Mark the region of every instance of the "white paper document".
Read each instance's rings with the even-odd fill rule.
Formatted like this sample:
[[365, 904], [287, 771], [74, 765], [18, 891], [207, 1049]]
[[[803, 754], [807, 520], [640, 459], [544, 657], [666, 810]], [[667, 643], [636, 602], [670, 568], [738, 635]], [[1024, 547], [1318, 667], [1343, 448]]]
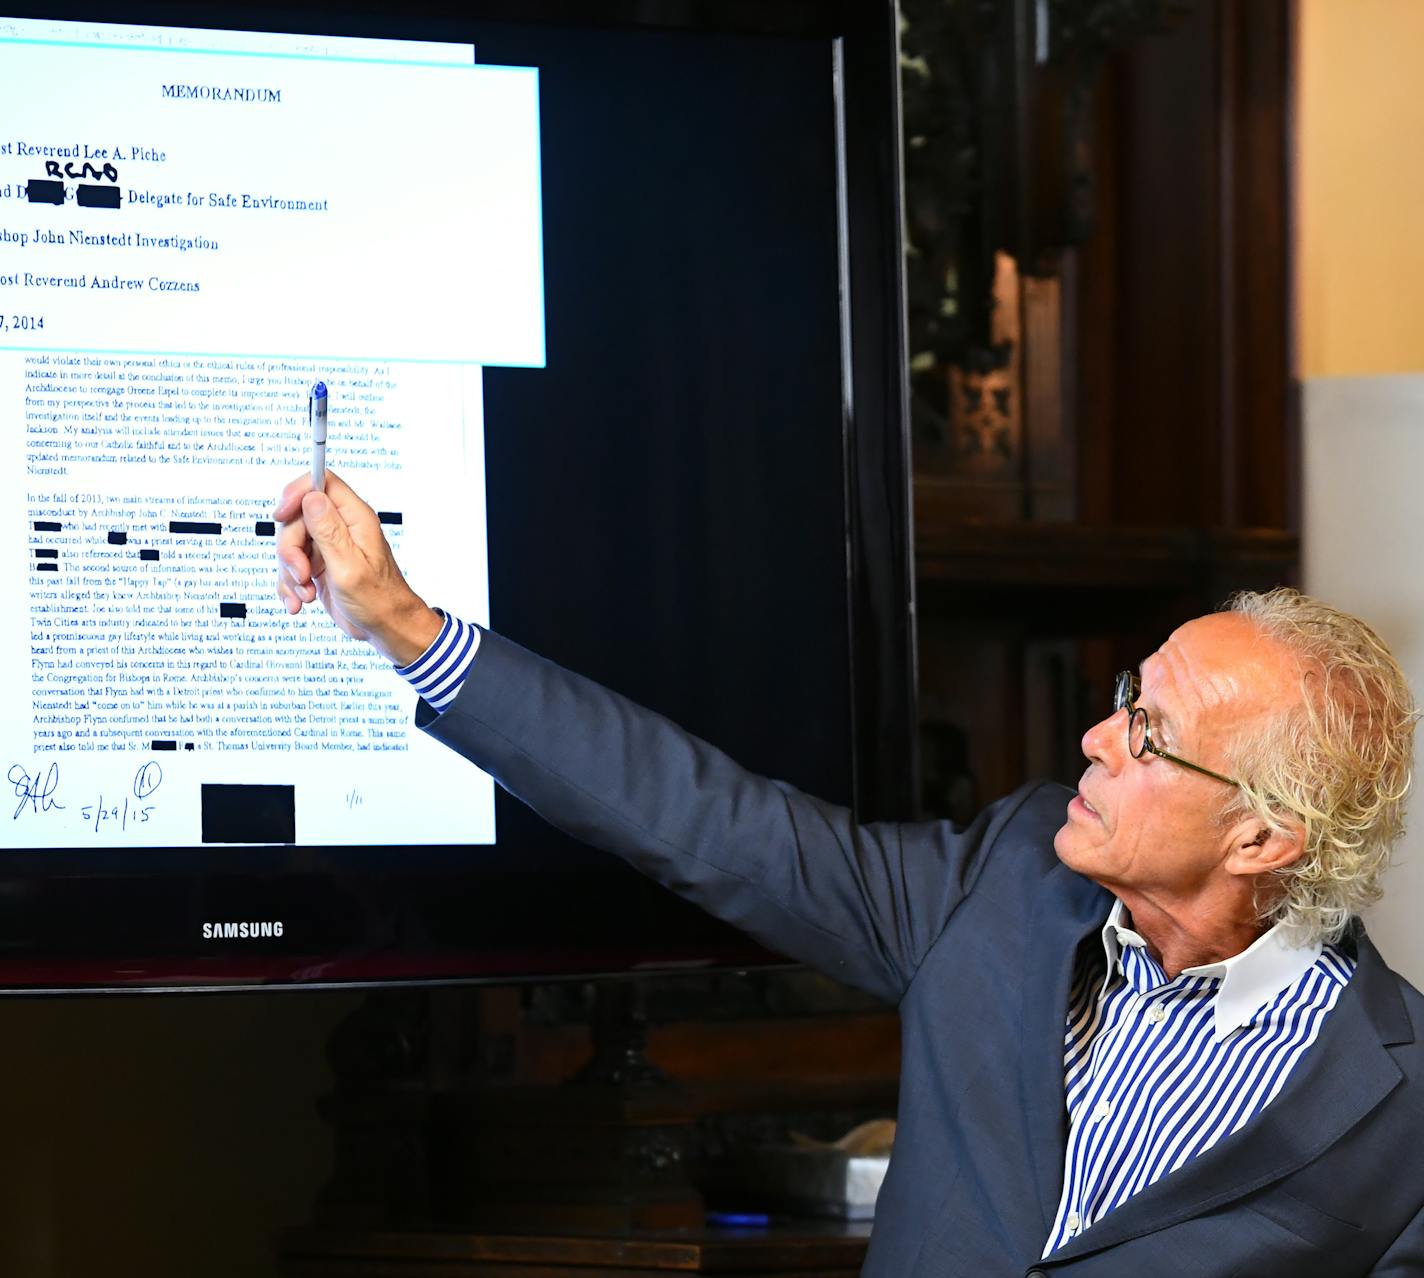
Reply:
[[317, 608], [291, 619], [276, 598], [272, 509], [282, 484], [307, 468], [306, 393], [317, 379], [331, 387], [329, 462], [377, 509], [399, 560], [422, 596], [474, 622], [489, 621], [481, 366], [542, 366], [544, 342], [536, 72], [476, 66], [469, 47], [342, 39], [313, 52], [311, 38], [0, 21], [0, 494], [11, 540], [0, 552], [0, 655], [14, 675], [0, 704], [0, 765], [6, 770], [0, 848], [167, 846], [293, 841], [303, 844], [492, 843], [493, 782], [413, 728], [414, 694], [375, 653], [340, 633]]
[[0, 118], [14, 134], [0, 139], [0, 284], [9, 338], [36, 349], [103, 348], [118, 351], [252, 352], [276, 356], [468, 361], [476, 350], [483, 364], [543, 365], [536, 73], [530, 69], [183, 50], [12, 39], [0, 43]]

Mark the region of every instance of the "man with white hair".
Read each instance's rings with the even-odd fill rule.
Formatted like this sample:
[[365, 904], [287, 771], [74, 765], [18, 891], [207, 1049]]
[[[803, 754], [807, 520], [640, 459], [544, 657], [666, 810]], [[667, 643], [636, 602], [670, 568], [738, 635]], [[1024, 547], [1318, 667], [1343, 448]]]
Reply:
[[423, 695], [417, 722], [566, 831], [608, 849], [776, 949], [899, 1004], [904, 1029], [899, 1127], [864, 1273], [874, 1278], [1016, 1275], [1382, 1278], [1424, 1274], [1424, 1177], [1416, 1169], [1424, 1122], [1424, 998], [1385, 965], [1357, 918], [1378, 892], [1409, 784], [1414, 708], [1399, 666], [1364, 623], [1292, 590], [1240, 596], [1227, 611], [1189, 621], [1116, 685], [1111, 712], [1082, 738], [1088, 765], [1075, 794], [1048, 782], [1020, 788], [963, 829], [944, 822], [858, 826], [847, 812], [745, 771], [711, 747], [610, 692], [430, 607], [407, 587], [371, 509], [330, 473], [325, 496], [294, 480], [279, 501], [278, 592], [292, 613], [319, 599], [340, 628], [380, 649]]

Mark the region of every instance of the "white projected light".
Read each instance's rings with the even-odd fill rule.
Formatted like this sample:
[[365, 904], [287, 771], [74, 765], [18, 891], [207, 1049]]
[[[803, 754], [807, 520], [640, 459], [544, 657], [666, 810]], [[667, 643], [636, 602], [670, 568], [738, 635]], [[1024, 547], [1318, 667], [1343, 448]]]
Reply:
[[316, 614], [290, 618], [275, 596], [272, 509], [282, 484], [308, 466], [307, 393], [317, 380], [331, 387], [329, 461], [378, 511], [416, 590], [471, 621], [489, 621], [481, 365], [544, 365], [537, 75], [531, 68], [477, 67], [471, 46], [0, 19], [0, 102], [8, 129], [0, 147], [0, 401], [11, 406], [0, 441], [0, 486], [23, 544], [0, 558], [0, 651], [21, 677], [0, 706], [0, 752], [7, 776], [3, 847], [190, 846], [226, 842], [217, 799], [270, 803], [289, 820], [283, 838], [303, 844], [488, 843], [494, 839], [493, 783], [412, 727], [414, 696], [385, 663]]

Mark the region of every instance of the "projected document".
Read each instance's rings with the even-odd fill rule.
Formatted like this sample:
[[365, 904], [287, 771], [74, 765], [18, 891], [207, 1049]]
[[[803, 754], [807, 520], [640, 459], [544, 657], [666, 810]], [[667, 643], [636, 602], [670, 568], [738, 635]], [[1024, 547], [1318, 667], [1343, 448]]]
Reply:
[[312, 50], [311, 38], [0, 20], [0, 99], [9, 131], [0, 144], [0, 486], [10, 540], [0, 548], [0, 650], [13, 677], [0, 711], [1, 847], [178, 846], [247, 842], [330, 844], [493, 841], [493, 784], [412, 727], [414, 695], [369, 649], [339, 633], [319, 611], [291, 619], [275, 597], [273, 502], [282, 484], [307, 466], [306, 391], [319, 378], [331, 388], [329, 461], [372, 503], [414, 587], [432, 601], [475, 621], [489, 620], [480, 366], [544, 363], [536, 73], [529, 69], [477, 67], [469, 47], [342, 39]]
[[436, 360], [539, 365], [543, 361], [536, 76], [524, 69], [187, 52], [139, 46], [87, 46], [11, 41], [4, 44], [0, 114], [18, 135], [0, 140], [1, 288], [9, 340], [38, 348], [173, 349], [169, 337], [182, 335], [186, 349], [302, 356]]

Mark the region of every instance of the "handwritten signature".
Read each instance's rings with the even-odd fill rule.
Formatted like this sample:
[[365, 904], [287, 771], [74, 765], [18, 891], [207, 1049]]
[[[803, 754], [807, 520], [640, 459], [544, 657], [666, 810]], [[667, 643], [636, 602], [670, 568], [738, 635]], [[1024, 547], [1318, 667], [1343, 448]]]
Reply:
[[19, 802], [12, 815], [12, 820], [17, 819], [28, 805], [37, 815], [53, 810], [63, 810], [63, 806], [53, 798], [59, 782], [59, 769], [57, 762], [51, 764], [42, 777], [38, 772], [32, 778], [21, 764], [12, 765], [7, 772], [7, 779], [12, 786]]

